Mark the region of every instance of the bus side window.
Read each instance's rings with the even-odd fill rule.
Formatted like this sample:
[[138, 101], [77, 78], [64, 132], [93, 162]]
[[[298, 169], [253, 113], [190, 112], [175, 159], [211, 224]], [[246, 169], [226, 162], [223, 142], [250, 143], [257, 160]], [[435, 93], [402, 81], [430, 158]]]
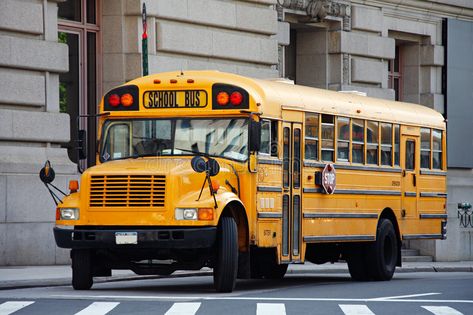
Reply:
[[334, 115], [327, 115], [323, 114], [322, 117], [322, 150], [321, 157], [323, 161], [334, 161], [334, 125], [335, 127], [334, 120]]
[[408, 170], [414, 170], [415, 166], [415, 141], [409, 140], [408, 140], [406, 142], [406, 154], [405, 159], [406, 157], [405, 165], [405, 169]]
[[319, 129], [319, 114], [306, 113], [305, 116], [305, 159], [316, 160], [318, 159]]
[[355, 163], [360, 163], [360, 164], [364, 163], [364, 120], [354, 119], [352, 121], [352, 162]]
[[278, 157], [278, 148], [279, 144], [278, 139], [278, 121], [271, 121], [271, 141], [270, 152], [271, 156], [276, 157]]
[[431, 143], [431, 132], [429, 128], [421, 128], [421, 150], [420, 148], [421, 157], [420, 155], [421, 161], [421, 168], [430, 168], [430, 163]]
[[261, 135], [261, 147], [259, 153], [265, 155], [270, 155], [274, 157], [278, 157], [278, 121], [268, 120], [262, 120]]
[[433, 164], [432, 168], [435, 169], [442, 169], [442, 131], [440, 130], [435, 130], [435, 128], [432, 132], [433, 142], [432, 154], [433, 158]]
[[378, 122], [371, 121], [367, 121], [367, 163], [370, 164], [378, 164], [378, 155], [379, 131]]
[[263, 120], [261, 126], [261, 145], [259, 153], [261, 154], [268, 155], [271, 153], [271, 122], [268, 120]]

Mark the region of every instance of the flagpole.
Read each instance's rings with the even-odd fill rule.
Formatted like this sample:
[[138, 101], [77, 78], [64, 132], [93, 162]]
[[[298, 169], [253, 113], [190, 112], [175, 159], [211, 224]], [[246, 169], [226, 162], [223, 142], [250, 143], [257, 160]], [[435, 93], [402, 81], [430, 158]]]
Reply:
[[142, 40], [142, 60], [143, 76], [147, 76], [149, 72], [148, 67], [148, 45], [147, 24], [147, 20], [146, 7], [145, 3], [143, 3], [142, 16], [143, 29]]

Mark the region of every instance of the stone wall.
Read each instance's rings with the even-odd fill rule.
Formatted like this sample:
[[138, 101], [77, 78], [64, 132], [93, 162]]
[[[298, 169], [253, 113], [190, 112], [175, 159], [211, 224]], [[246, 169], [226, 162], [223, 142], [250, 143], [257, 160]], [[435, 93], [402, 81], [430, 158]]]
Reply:
[[141, 16], [142, 2], [146, 3], [147, 8], [149, 73], [180, 70], [213, 69], [262, 78], [271, 78], [278, 77], [278, 38], [278, 34], [288, 29], [279, 30], [275, 8], [276, 0], [230, 1], [208, 0], [175, 0], [171, 1], [161, 0], [146, 1], [132, 0], [104, 0], [103, 5], [103, 17], [104, 89], [107, 90], [116, 85], [140, 76], [142, 72], [141, 48], [142, 21]]
[[0, 5], [0, 92], [0, 265], [51, 264], [68, 262], [68, 253], [56, 247], [52, 231], [55, 218], [55, 206], [45, 187], [39, 180], [38, 173], [45, 161], [49, 159], [54, 166], [57, 176], [55, 184], [64, 189], [68, 179], [75, 178], [76, 168], [69, 160], [65, 149], [60, 148], [60, 144], [69, 140], [69, 116], [59, 113], [59, 72], [68, 71], [67, 46], [57, 43], [57, 3], [53, 1], [39, 1], [1, 0]]

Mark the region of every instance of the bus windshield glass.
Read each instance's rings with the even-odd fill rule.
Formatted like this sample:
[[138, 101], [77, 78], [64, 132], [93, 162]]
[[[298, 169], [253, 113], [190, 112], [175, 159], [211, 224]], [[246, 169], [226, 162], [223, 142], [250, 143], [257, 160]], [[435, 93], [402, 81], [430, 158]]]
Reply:
[[248, 157], [248, 120], [243, 118], [225, 119], [151, 119], [129, 120], [110, 120], [105, 123], [103, 129], [103, 138], [100, 157], [102, 162], [120, 159], [150, 156], [168, 156], [201, 154], [206, 154], [211, 156], [227, 158], [239, 161], [246, 161]]

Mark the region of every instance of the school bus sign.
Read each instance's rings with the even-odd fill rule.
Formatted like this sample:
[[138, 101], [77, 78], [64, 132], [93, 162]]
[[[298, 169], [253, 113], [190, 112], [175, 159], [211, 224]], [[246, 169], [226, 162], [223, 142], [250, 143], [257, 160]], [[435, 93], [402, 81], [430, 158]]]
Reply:
[[334, 166], [335, 165], [328, 163], [330, 164], [326, 164], [322, 172], [322, 186], [327, 194], [333, 194], [335, 190], [336, 186], [336, 172]]

